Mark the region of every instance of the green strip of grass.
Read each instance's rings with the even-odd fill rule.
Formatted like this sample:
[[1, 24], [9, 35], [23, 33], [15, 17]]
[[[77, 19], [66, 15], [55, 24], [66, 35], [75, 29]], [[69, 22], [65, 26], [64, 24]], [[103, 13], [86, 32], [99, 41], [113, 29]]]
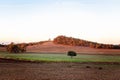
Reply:
[[120, 62], [120, 56], [115, 55], [117, 56], [107, 55], [82, 55], [78, 54], [77, 56], [72, 58], [72, 59], [68, 56], [65, 54], [51, 54], [53, 53], [49, 54], [45, 54], [47, 53], [43, 54], [39, 53], [40, 54], [36, 53], [38, 54], [33, 53], [25, 54], [27, 53], [23, 54], [24, 53], [20, 54], [14, 54], [2, 52], [0, 52], [0, 58], [13, 59], [21, 60], [34, 61], [46, 61], [61, 62]]

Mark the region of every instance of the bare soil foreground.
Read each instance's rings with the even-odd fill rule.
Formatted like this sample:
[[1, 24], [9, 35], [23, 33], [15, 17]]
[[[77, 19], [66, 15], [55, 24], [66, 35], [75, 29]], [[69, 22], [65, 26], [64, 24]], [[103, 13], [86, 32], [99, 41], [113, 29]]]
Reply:
[[120, 63], [70, 63], [58, 62], [60, 63], [52, 62], [39, 62], [41, 63], [35, 62], [36, 63], [31, 62], [27, 62], [21, 61], [22, 62], [17, 61], [0, 59], [0, 80], [120, 80]]

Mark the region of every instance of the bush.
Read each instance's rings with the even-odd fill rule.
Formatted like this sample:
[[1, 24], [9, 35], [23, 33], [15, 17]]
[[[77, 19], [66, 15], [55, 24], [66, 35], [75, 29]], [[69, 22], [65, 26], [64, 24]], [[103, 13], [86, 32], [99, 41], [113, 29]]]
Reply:
[[73, 56], [77, 56], [77, 53], [73, 51], [68, 51], [67, 55], [70, 56], [71, 56], [72, 59]]

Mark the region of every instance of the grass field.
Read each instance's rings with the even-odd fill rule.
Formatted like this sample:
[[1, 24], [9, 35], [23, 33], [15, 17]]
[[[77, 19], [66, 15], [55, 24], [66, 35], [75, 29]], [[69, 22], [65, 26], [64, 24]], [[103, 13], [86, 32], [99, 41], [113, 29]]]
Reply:
[[50, 54], [44, 53], [46, 54], [42, 53], [29, 53], [15, 54], [4, 52], [0, 52], [0, 58], [13, 59], [19, 60], [34, 61], [46, 61], [50, 62], [48, 61], [59, 62], [120, 62], [120, 55], [88, 55], [78, 54], [75, 58], [74, 56], [71, 60], [70, 56], [67, 56], [67, 54], [62, 54], [58, 53], [60, 54], [57, 54], [53, 53], [55, 54], [49, 53]]

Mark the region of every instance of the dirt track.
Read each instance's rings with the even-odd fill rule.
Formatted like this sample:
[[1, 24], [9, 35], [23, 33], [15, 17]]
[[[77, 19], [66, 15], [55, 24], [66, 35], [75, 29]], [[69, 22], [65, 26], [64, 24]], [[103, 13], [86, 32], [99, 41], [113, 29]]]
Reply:
[[[13, 61], [1, 60], [0, 61], [0, 80], [120, 80], [120, 64], [115, 64], [93, 63], [57, 63], [53, 62], [49, 63], [45, 62], [46, 63], [41, 62], [41, 63], [22, 62]], [[86, 68], [86, 66], [90, 66], [90, 68]], [[99, 69], [99, 67], [102, 67], [102, 69]]]

